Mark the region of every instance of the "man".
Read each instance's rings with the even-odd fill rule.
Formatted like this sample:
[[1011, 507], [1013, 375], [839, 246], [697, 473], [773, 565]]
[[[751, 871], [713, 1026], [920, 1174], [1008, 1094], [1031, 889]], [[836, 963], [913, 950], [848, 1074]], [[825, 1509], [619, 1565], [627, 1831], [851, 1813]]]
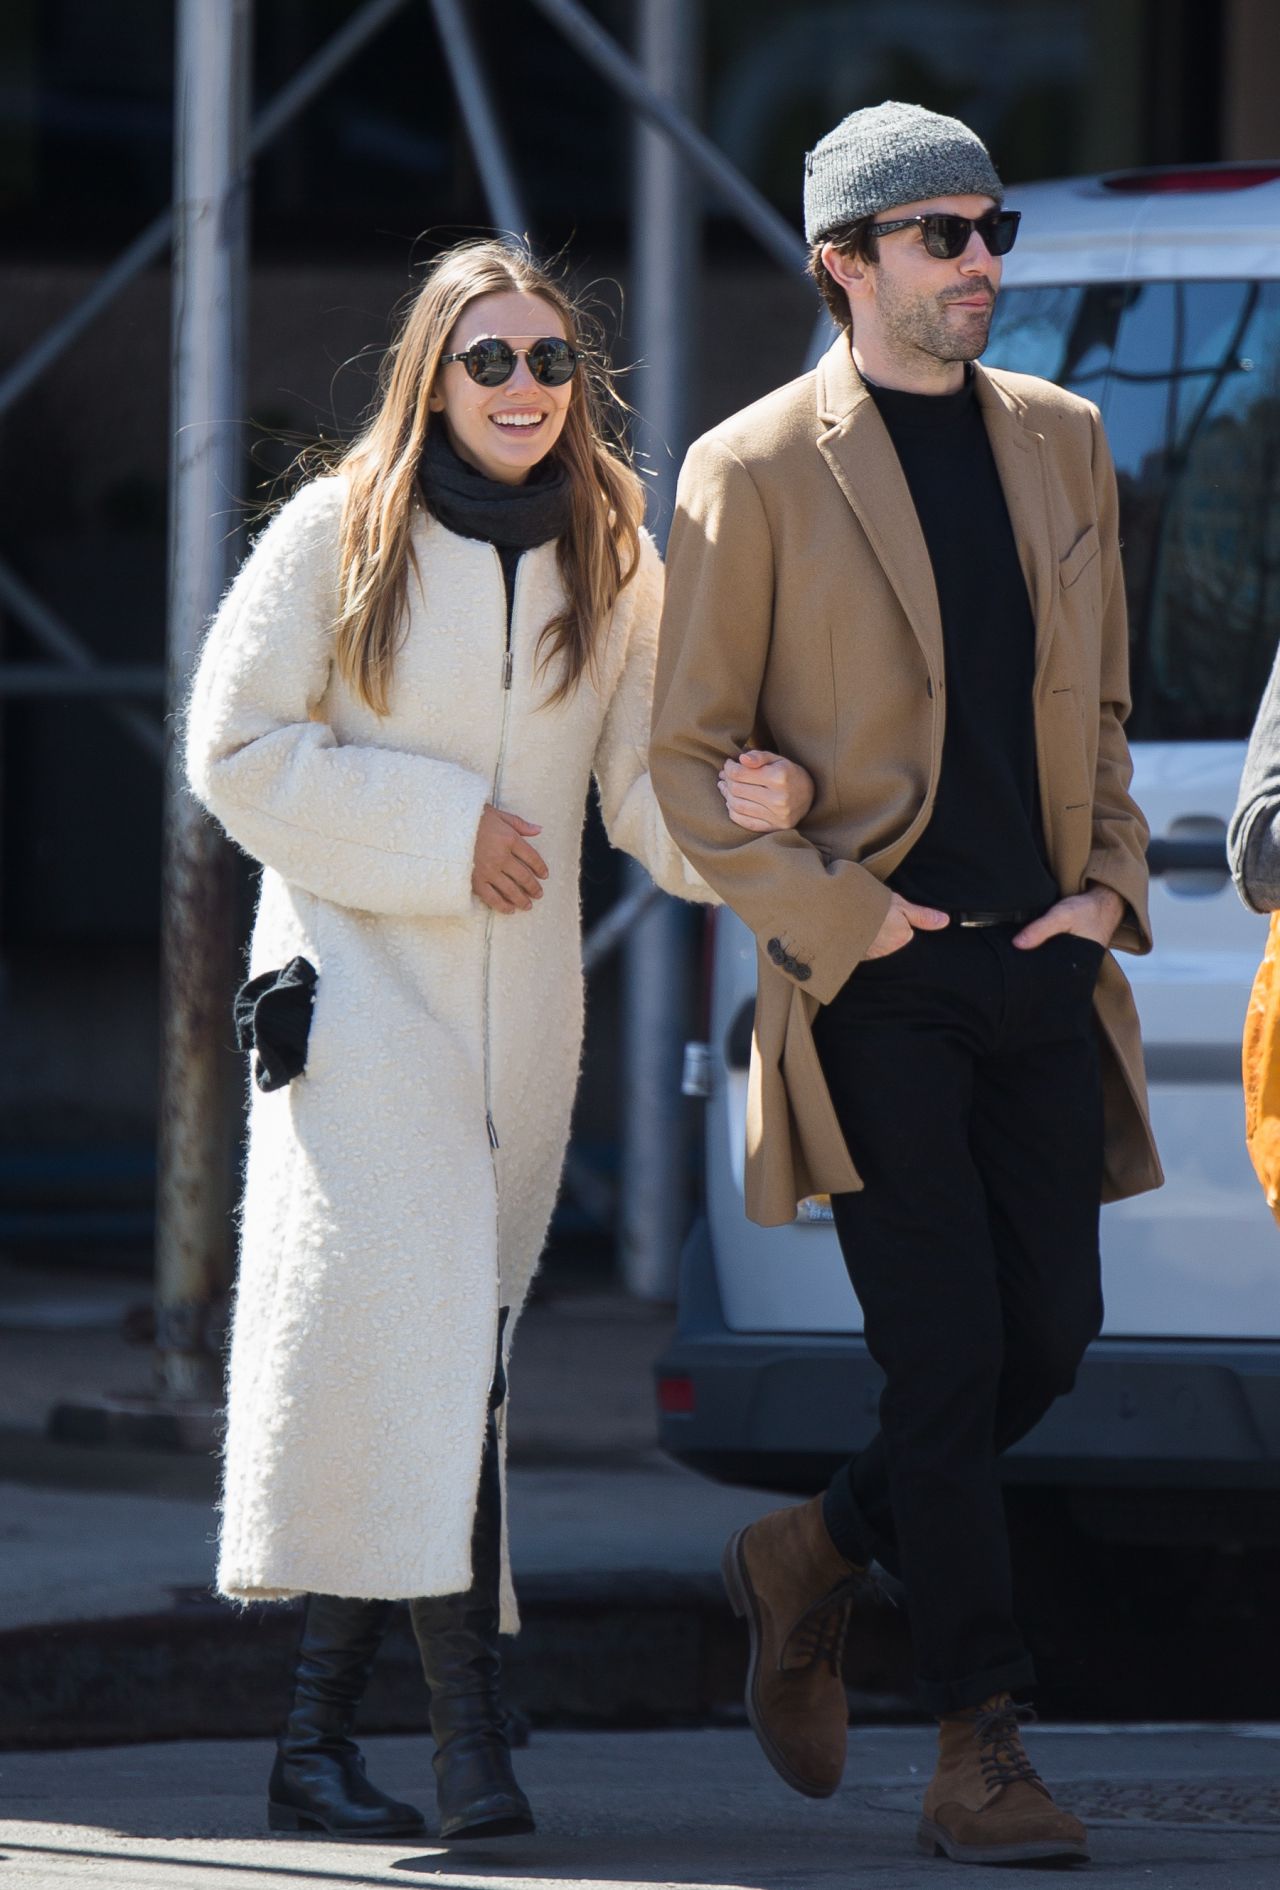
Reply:
[[[806, 1193], [828, 1190], [871, 1354], [885, 1373], [880, 1432], [819, 1499], [767, 1515], [727, 1545], [725, 1580], [752, 1637], [748, 1708], [767, 1757], [794, 1788], [819, 1797], [836, 1790], [844, 1763], [847, 1715], [838, 1657], [857, 1575], [877, 1561], [905, 1584], [923, 1700], [940, 1719], [940, 1757], [920, 1828], [924, 1847], [972, 1863], [1088, 1856], [1085, 1829], [1055, 1803], [1027, 1760], [1013, 1698], [1034, 1676], [1011, 1612], [1009, 1561], [997, 1459], [1067, 1390], [1101, 1319], [1098, 1203], [1158, 1185], [1133, 999], [1108, 946], [1147, 951], [1145, 825], [1129, 794], [1127, 646], [1114, 473], [1096, 409], [1044, 381], [978, 368], [1016, 219], [985, 147], [960, 122], [892, 101], [847, 117], [806, 159], [805, 218], [813, 273], [842, 331], [817, 368], [717, 427], [688, 454], [671, 538], [650, 767], [670, 830], [684, 852], [757, 935], [760, 967], [748, 1121], [748, 1211], [765, 1225], [789, 1221]], [[747, 747], [787, 752], [811, 771], [817, 796], [801, 831], [752, 835], [722, 822], [719, 757]]]

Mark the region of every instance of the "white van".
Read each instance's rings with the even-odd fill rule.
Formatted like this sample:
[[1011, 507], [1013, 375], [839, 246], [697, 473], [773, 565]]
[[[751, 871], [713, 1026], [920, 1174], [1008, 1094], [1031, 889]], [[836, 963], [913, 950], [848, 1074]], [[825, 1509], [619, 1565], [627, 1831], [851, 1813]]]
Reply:
[[[1163, 1190], [1103, 1210], [1105, 1329], [1086, 1359], [1076, 1389], [1007, 1460], [1010, 1478], [1111, 1490], [1111, 1532], [1150, 1527], [1124, 1491], [1253, 1489], [1280, 1484], [1280, 1236], [1244, 1154], [1239, 1043], [1266, 922], [1243, 910], [1228, 878], [1223, 847], [1249, 730], [1280, 633], [1280, 163], [1129, 173], [1026, 187], [1009, 194], [1024, 221], [1008, 261], [986, 363], [1052, 378], [1100, 406], [1117, 463], [1132, 636], [1134, 791], [1151, 824], [1153, 955], [1122, 960], [1142, 1015], [1155, 1130], [1169, 1180]], [[776, 1489], [811, 1491], [875, 1429], [880, 1379], [860, 1337], [861, 1319], [824, 1203], [806, 1203], [792, 1227], [754, 1227], [743, 1209], [744, 1118], [755, 972], [754, 940], [732, 913], [717, 915], [707, 1051], [688, 1062], [707, 1101], [705, 1214], [694, 1227], [683, 1258], [677, 1339], [658, 1369], [661, 1440], [670, 1454], [716, 1477]]]

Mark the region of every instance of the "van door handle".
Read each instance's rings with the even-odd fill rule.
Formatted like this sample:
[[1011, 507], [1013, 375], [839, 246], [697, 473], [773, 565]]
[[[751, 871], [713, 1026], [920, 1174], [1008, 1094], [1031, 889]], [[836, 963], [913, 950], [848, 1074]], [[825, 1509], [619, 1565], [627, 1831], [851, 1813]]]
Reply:
[[1193, 896], [1211, 895], [1221, 890], [1230, 880], [1226, 850], [1226, 822], [1215, 816], [1189, 815], [1175, 819], [1164, 836], [1151, 838], [1147, 851], [1148, 868], [1153, 877], [1163, 877], [1170, 892]]
[[1153, 878], [1187, 871], [1200, 873], [1213, 872], [1216, 876], [1228, 872], [1225, 843], [1206, 840], [1151, 839], [1147, 853], [1148, 868]]

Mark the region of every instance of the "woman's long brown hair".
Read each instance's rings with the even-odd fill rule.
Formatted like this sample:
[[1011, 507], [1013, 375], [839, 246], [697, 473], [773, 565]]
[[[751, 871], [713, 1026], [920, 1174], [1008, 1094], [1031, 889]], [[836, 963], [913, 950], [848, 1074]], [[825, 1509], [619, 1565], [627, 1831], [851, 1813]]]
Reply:
[[[523, 247], [487, 239], [455, 246], [435, 260], [382, 364], [379, 404], [371, 420], [337, 463], [347, 483], [341, 530], [336, 658], [340, 675], [375, 714], [386, 715], [395, 655], [404, 632], [414, 499], [421, 453], [430, 424], [444, 424], [427, 406], [449, 337], [467, 306], [479, 296], [513, 291], [538, 296], [558, 311], [570, 342], [581, 346], [584, 317], [564, 289]], [[538, 649], [542, 669], [559, 657], [559, 674], [548, 700], [554, 703], [570, 695], [593, 663], [614, 602], [637, 569], [644, 498], [642, 483], [621, 451], [606, 435], [606, 413], [618, 401], [601, 354], [593, 350], [579, 369], [562, 431], [552, 451], [570, 478], [570, 523], [556, 550], [567, 605], [542, 629]]]

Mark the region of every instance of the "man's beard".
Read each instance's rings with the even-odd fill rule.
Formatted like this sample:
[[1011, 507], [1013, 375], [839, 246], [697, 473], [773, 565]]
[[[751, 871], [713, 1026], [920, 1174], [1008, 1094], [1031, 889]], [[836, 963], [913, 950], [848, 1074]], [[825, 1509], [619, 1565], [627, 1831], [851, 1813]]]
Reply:
[[[987, 344], [996, 291], [988, 278], [978, 278], [963, 289], [940, 297], [909, 296], [888, 288], [888, 279], [881, 273], [878, 300], [883, 339], [897, 355], [922, 354], [940, 362], [970, 361], [982, 354]], [[987, 308], [947, 314], [950, 303], [980, 294], [990, 298]]]

